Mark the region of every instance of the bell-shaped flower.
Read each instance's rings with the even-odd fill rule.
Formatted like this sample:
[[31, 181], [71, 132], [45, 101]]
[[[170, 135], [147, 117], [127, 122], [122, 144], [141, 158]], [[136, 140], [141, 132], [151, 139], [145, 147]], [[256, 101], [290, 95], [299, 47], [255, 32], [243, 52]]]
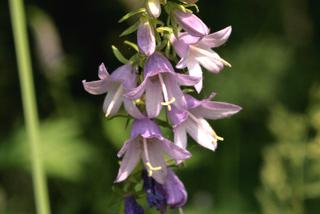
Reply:
[[126, 141], [124, 145], [118, 153], [118, 157], [123, 157], [118, 174], [115, 182], [120, 182], [125, 180], [130, 174], [133, 170], [140, 159], [142, 159], [145, 167], [148, 171], [148, 175], [153, 177], [156, 181], [163, 184], [167, 175], [167, 169], [166, 162], [164, 159], [164, 155], [166, 155], [177, 162], [177, 163], [191, 157], [190, 153], [184, 149], [177, 146], [162, 136], [159, 126], [151, 120], [146, 118], [147, 119], [135, 120], [132, 127], [131, 135], [130, 139]]
[[137, 33], [137, 42], [141, 53], [148, 56], [152, 55], [155, 51], [156, 47], [155, 33], [154, 30], [150, 24], [149, 20], [145, 19], [147, 18], [142, 18], [139, 25]]
[[171, 208], [180, 208], [184, 206], [187, 200], [187, 193], [184, 185], [175, 173], [169, 168], [168, 168], [167, 172], [167, 176], [164, 184], [160, 184], [155, 180], [151, 177], [148, 177], [145, 172], [143, 175], [144, 189], [147, 195], [147, 199], [148, 203], [151, 207], [155, 206], [159, 210], [160, 210], [164, 213], [167, 206]]
[[103, 109], [106, 117], [110, 116], [114, 116], [119, 110], [123, 101], [126, 110], [129, 114], [136, 118], [142, 118], [144, 117], [132, 101], [124, 97], [123, 94], [129, 90], [136, 87], [136, 71], [130, 64], [126, 64], [122, 66], [117, 69], [110, 75], [104, 65], [105, 64], [101, 64], [98, 71], [99, 80], [95, 81], [88, 82], [85, 80], [82, 81], [85, 90], [91, 94], [96, 95], [107, 93], [106, 97], [103, 104]]
[[175, 10], [173, 13], [175, 19], [180, 26], [189, 34], [196, 37], [202, 37], [209, 34], [210, 30], [204, 22], [198, 17], [192, 13], [179, 10]]
[[160, 0], [147, 0], [146, 3], [146, 8], [149, 14], [153, 16], [154, 18], [158, 18], [160, 16], [161, 12], [161, 7]]
[[200, 79], [196, 77], [192, 77], [188, 75], [180, 74], [175, 72], [169, 60], [159, 53], [155, 52], [154, 54], [149, 57], [145, 64], [144, 69], [144, 79], [142, 83], [136, 88], [124, 95], [131, 99], [136, 99], [140, 98], [143, 94], [145, 92], [146, 111], [149, 118], [157, 117], [160, 112], [162, 105], [167, 106], [169, 112], [171, 110], [171, 106], [174, 102], [178, 106], [183, 106], [187, 103], [180, 88], [181, 85], [192, 86], [198, 83]]
[[224, 118], [229, 117], [237, 113], [241, 110], [241, 107], [233, 104], [221, 102], [217, 102], [211, 101], [214, 94], [208, 98], [200, 101], [196, 99], [189, 95], [185, 95], [187, 102], [187, 109], [180, 109], [173, 106], [172, 111], [168, 115], [171, 122], [174, 128], [174, 143], [182, 148], [187, 148], [187, 133], [199, 144], [204, 147], [214, 151], [216, 149], [218, 140], [222, 141], [223, 137], [219, 137], [210, 125], [205, 119], [215, 120]]
[[[201, 66], [205, 67], [209, 71], [215, 73], [219, 72], [226, 66], [231, 67], [230, 63], [223, 59], [214, 51], [212, 49], [220, 46], [226, 42], [230, 35], [232, 30], [231, 25], [219, 31], [205, 36], [201, 38], [192, 36], [190, 34], [182, 33], [177, 39], [173, 34], [171, 37], [171, 41], [177, 53], [181, 59], [176, 66], [179, 69], [188, 68], [188, 71], [191, 76], [202, 78], [203, 75]], [[195, 87], [198, 93], [200, 93], [202, 86], [202, 79]]]
[[137, 203], [136, 199], [132, 196], [127, 196], [125, 199], [125, 213], [123, 214], [144, 214], [144, 211], [142, 207]]
[[147, 171], [143, 171], [142, 175], [143, 181], [143, 188], [146, 194], [146, 198], [148, 203], [150, 207], [154, 207], [161, 211], [161, 213], [165, 213], [166, 211], [167, 206], [166, 199], [166, 192], [164, 189], [163, 185], [159, 183], [151, 177], [149, 176], [148, 175]]

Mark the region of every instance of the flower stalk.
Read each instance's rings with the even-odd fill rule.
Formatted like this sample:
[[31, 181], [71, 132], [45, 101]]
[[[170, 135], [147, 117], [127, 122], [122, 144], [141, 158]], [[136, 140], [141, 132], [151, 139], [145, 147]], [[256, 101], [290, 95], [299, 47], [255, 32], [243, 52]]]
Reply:
[[38, 114], [37, 113], [36, 99], [32, 74], [32, 68], [26, 27], [25, 14], [22, 0], [10, 0], [10, 10], [16, 51], [19, 74], [22, 98], [25, 119], [31, 153], [30, 154], [32, 166], [32, 174], [36, 208], [38, 214], [50, 214], [50, 209], [48, 192], [46, 182], [46, 178], [41, 158], [41, 151], [40, 138]]

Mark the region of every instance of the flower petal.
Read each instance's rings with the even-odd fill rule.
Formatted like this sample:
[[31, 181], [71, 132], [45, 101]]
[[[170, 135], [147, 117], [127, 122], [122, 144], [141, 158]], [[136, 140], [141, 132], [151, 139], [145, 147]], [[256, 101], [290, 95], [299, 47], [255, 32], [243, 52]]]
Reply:
[[232, 31], [232, 27], [230, 26], [227, 27], [219, 31], [208, 35], [204, 37], [203, 38], [200, 43], [205, 46], [209, 48], [213, 48], [218, 47], [225, 43], [228, 39], [229, 38]]
[[121, 106], [123, 99], [123, 92], [124, 90], [122, 86], [121, 85], [117, 85], [119, 86], [115, 87], [111, 90], [109, 90], [109, 92], [106, 97], [103, 104], [103, 110], [105, 113], [107, 118], [109, 116], [114, 116], [119, 110]]
[[146, 79], [137, 87], [133, 89], [129, 90], [128, 91], [128, 92], [124, 94], [124, 96], [132, 100], [140, 98], [144, 92], [146, 88], [147, 82], [150, 81], [148, 78]]
[[[204, 128], [200, 121], [196, 122], [191, 119], [190, 119], [185, 122], [185, 126], [187, 131], [194, 140], [199, 144], [204, 147], [213, 151], [216, 149], [217, 145], [217, 139], [213, 138], [213, 137], [210, 132], [210, 130], [204, 129]], [[213, 132], [212, 128], [211, 129]]]
[[219, 55], [210, 49], [204, 49], [200, 47], [193, 46], [189, 48], [191, 48], [196, 60], [204, 67], [208, 70], [212, 72], [217, 73], [223, 69], [224, 68], [224, 64], [223, 64]]
[[202, 20], [195, 15], [191, 13], [185, 12], [178, 10], [177, 9], [174, 13], [176, 20], [186, 32], [187, 32], [191, 35], [197, 37], [201, 37], [207, 35], [209, 32], [209, 28], [204, 24]]
[[140, 112], [140, 111], [134, 103], [133, 100], [132, 100], [125, 98], [124, 99], [124, 105], [125, 109], [128, 113], [130, 115], [136, 119], [142, 119], [146, 118], [146, 116]]
[[147, 114], [149, 118], [154, 118], [158, 116], [160, 112], [162, 105], [161, 107], [161, 102], [163, 99], [161, 88], [159, 81], [148, 81], [146, 88], [146, 97], [145, 95], [146, 108]]
[[170, 169], [168, 169], [166, 182], [164, 185], [164, 189], [166, 190], [167, 194], [167, 204], [172, 208], [180, 208], [185, 205], [185, 204], [187, 201], [187, 193], [183, 183], [181, 181], [174, 172]]
[[185, 160], [191, 157], [191, 153], [186, 150], [185, 149], [180, 147], [176, 145], [170, 141], [166, 139], [163, 139], [159, 145], [162, 147], [163, 151], [168, 154], [171, 158], [177, 161], [177, 162]]
[[105, 79], [109, 77], [109, 74], [103, 62], [99, 67], [98, 75], [100, 79]]
[[[148, 143], [148, 150], [149, 154], [150, 162], [153, 167], [161, 167], [161, 170], [155, 171], [153, 171], [152, 176], [158, 183], [163, 184], [165, 181], [167, 174], [167, 168], [166, 163], [163, 157], [163, 152], [162, 148], [157, 141], [156, 139], [154, 142], [150, 141], [146, 142]], [[148, 168], [147, 164], [146, 166], [147, 161], [145, 155], [142, 155], [143, 160], [145, 165], [145, 168]]]
[[135, 167], [141, 156], [141, 152], [140, 143], [133, 141], [128, 145], [128, 147], [126, 153], [125, 153], [120, 165], [120, 169], [119, 170], [118, 175], [115, 182], [121, 182], [125, 180], [128, 177]]
[[140, 136], [147, 139], [154, 138], [161, 138], [161, 131], [158, 125], [153, 121], [147, 118], [139, 120], [137, 119], [135, 120], [132, 126], [131, 134], [131, 138], [135, 138], [139, 136]]
[[199, 117], [203, 117], [205, 118], [214, 120], [229, 117], [237, 113], [241, 110], [241, 107], [240, 106], [228, 103], [220, 102], [207, 101], [203, 101], [201, 104], [201, 105], [194, 109], [190, 110], [193, 113]]
[[191, 63], [188, 65], [188, 69], [190, 76], [199, 78], [201, 80], [194, 86], [197, 92], [200, 93], [202, 89], [203, 85], [203, 73], [200, 65], [198, 64], [200, 63]]
[[180, 74], [176, 73], [175, 77], [177, 82], [178, 82], [179, 85], [189, 86], [193, 86], [197, 84], [201, 79], [201, 77], [197, 77], [183, 74]]
[[106, 93], [108, 91], [109, 87], [108, 85], [109, 81], [108, 82], [105, 78], [104, 80], [100, 80], [87, 82], [86, 80], [83, 80], [82, 83], [84, 87], [85, 90], [89, 93], [94, 95], [98, 95]]
[[186, 149], [187, 147], [187, 135], [185, 127], [182, 125], [175, 127], [174, 130], [174, 141], [175, 145], [179, 146], [181, 148]]
[[174, 73], [174, 69], [171, 64], [169, 60], [159, 52], [155, 52], [154, 54], [149, 57], [145, 64], [144, 69], [144, 77], [146, 78], [151, 77], [157, 75], [161, 73]]

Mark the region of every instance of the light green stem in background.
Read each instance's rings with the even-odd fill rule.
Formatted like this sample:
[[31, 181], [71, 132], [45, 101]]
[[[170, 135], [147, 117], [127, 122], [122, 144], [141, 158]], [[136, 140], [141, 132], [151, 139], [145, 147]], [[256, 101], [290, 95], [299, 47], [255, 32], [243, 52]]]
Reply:
[[28, 40], [28, 37], [26, 28], [25, 15], [22, 0], [9, 0], [10, 5], [11, 19], [13, 27], [13, 31], [15, 42], [16, 51], [20, 81], [21, 90], [26, 126], [30, 144], [32, 168], [32, 173], [36, 206], [37, 212], [39, 214], [50, 214], [50, 209], [48, 193], [45, 174], [43, 170], [41, 155], [40, 140], [39, 125], [34, 87], [32, 74], [32, 70]]

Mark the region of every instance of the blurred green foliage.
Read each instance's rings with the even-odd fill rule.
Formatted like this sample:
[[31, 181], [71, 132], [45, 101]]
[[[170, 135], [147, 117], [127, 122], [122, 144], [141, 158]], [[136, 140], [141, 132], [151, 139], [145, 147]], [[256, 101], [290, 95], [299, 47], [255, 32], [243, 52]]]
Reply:
[[[319, 89], [320, 51], [320, 2], [311, 0], [230, 1], [214, 0], [199, 0], [200, 15], [214, 31], [231, 24], [234, 32], [227, 44], [216, 50], [221, 56], [232, 63], [233, 67], [215, 75], [205, 72], [205, 90], [199, 97], [207, 97], [212, 91], [217, 92], [216, 99], [236, 103], [243, 107], [243, 111], [232, 119], [212, 122], [213, 127], [225, 138], [215, 153], [204, 150], [193, 142], [189, 143], [193, 158], [186, 163], [186, 167], [176, 170], [189, 192], [189, 202], [185, 210], [185, 214], [212, 213], [220, 214], [259, 213], [307, 213], [314, 214], [320, 212], [320, 164], [319, 123], [320, 95]], [[70, 1], [48, 0], [43, 1], [27, 0], [27, 8], [38, 103], [41, 119], [42, 146], [49, 185], [53, 214], [118, 214], [122, 198], [111, 190], [118, 167], [117, 151], [129, 134], [125, 118], [105, 119], [102, 112], [103, 96], [92, 96], [85, 93], [81, 84], [82, 79], [92, 80], [97, 78], [98, 65], [103, 61], [110, 72], [120, 65], [112, 54], [111, 44], [117, 45], [126, 56], [132, 51], [117, 36], [129, 25], [117, 23], [118, 19], [129, 10], [142, 4], [143, 0], [99, 1]], [[34, 214], [32, 185], [29, 169], [29, 151], [23, 126], [23, 119], [16, 64], [7, 1], [0, 1], [0, 203], [0, 214]], [[165, 136], [172, 135], [164, 128]], [[127, 40], [136, 41], [133, 36]]]

